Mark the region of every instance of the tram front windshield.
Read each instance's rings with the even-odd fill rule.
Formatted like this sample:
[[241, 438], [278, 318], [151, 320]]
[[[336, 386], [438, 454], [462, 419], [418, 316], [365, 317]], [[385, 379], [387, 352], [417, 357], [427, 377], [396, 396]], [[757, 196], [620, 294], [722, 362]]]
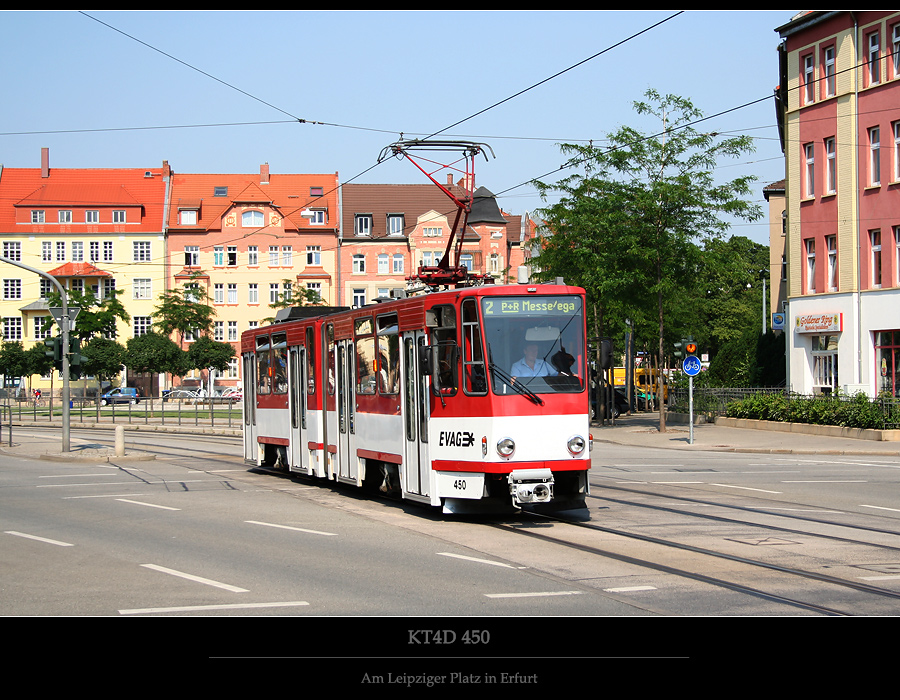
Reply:
[[482, 299], [482, 313], [489, 371], [492, 389], [495, 394], [506, 395], [527, 391], [535, 394], [581, 392], [584, 388], [586, 360], [583, 309], [581, 297], [566, 296], [487, 297]]

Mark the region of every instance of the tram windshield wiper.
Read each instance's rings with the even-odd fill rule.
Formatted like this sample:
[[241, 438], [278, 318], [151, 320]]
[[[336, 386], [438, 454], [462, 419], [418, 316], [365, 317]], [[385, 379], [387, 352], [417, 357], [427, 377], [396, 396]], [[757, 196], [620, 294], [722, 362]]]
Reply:
[[523, 383], [518, 381], [503, 371], [491, 360], [488, 365], [493, 377], [498, 377], [508, 386], [518, 393], [524, 396], [537, 405], [543, 406], [544, 402], [539, 396], [526, 387]]

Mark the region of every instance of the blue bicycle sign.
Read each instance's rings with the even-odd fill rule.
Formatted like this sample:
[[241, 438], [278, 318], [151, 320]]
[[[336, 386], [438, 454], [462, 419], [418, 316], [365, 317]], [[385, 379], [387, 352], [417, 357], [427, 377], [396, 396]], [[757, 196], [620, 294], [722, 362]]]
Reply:
[[692, 355], [687, 357], [683, 360], [683, 370], [688, 376], [692, 377], [698, 375], [701, 370], [701, 364], [699, 359], [695, 356]]

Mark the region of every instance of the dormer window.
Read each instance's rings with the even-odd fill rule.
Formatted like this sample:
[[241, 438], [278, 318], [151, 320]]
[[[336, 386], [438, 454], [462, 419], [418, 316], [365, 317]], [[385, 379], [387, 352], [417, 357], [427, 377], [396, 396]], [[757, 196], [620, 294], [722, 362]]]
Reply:
[[198, 211], [195, 209], [184, 209], [179, 211], [179, 224], [186, 226], [193, 226], [197, 224], [198, 218]]
[[264, 224], [264, 219], [263, 212], [252, 210], [250, 211], [246, 211], [242, 213], [242, 227], [262, 227]]
[[228, 191], [228, 186], [215, 186], [214, 189], [214, 197], [227, 197]]

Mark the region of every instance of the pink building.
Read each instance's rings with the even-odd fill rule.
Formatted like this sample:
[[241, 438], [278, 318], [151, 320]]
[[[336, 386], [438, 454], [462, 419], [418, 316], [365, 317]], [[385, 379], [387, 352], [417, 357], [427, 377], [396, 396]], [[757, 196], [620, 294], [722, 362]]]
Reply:
[[786, 254], [788, 262], [788, 374], [791, 389], [803, 393], [846, 391], [900, 395], [900, 11], [803, 11], [777, 30], [782, 38], [780, 99], [784, 110], [783, 132], [786, 160]]

